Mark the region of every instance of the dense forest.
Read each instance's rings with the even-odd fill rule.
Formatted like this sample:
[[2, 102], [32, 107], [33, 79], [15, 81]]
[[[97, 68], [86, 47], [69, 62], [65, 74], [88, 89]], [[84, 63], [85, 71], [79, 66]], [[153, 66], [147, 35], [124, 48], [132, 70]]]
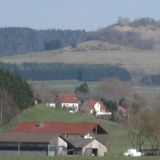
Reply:
[[142, 80], [142, 84], [153, 86], [159, 86], [160, 84], [160, 75], [156, 74], [151, 74], [153, 75], [147, 75], [143, 76]]
[[82, 30], [73, 30], [75, 31], [69, 30], [54, 30], [56, 29], [48, 30], [36, 30], [28, 28], [9, 27], [7, 28], [1, 28], [0, 31], [0, 55], [7, 55], [21, 54], [46, 50], [52, 50], [61, 48], [68, 45], [73, 46], [77, 43], [86, 40], [88, 36], [86, 31]]
[[[0, 70], [0, 113], [1, 111], [0, 118], [0, 123], [2, 124], [9, 121], [13, 117], [17, 114], [30, 106], [32, 106], [34, 103], [34, 98], [31, 90], [27, 82], [23, 80], [19, 77], [7, 71]], [[3, 118], [2, 116], [3, 114]]]
[[86, 64], [74, 64], [54, 63], [56, 64], [48, 63], [24, 63], [20, 65], [12, 64], [8, 64], [0, 63], [0, 68], [2, 68], [6, 70], [8, 70], [27, 80], [71, 80], [76, 79], [82, 81], [99, 81], [104, 79], [108, 77], [115, 77], [124, 81], [129, 81], [131, 78], [130, 73], [124, 68], [118, 66], [101, 64], [96, 64], [92, 65]]
[[0, 28], [0, 55], [3, 56], [7, 56], [11, 55], [28, 53], [41, 51], [48, 50], [52, 50], [62, 48], [66, 46], [76, 47], [76, 43], [83, 42], [89, 40], [99, 40], [104, 41], [115, 44], [142, 49], [151, 49], [155, 47], [155, 43], [154, 39], [144, 39], [144, 37], [139, 34], [138, 34], [133, 31], [134, 30], [122, 32], [124, 31], [114, 30], [115, 25], [116, 26], [129, 26], [137, 29], [141, 27], [152, 26], [151, 30], [155, 30], [155, 28], [159, 28], [160, 26], [160, 22], [155, 20], [151, 18], [146, 17], [146, 18], [137, 19], [131, 22], [128, 18], [121, 18], [114, 24], [105, 28], [92, 32], [88, 32], [84, 30], [58, 30], [54, 29], [42, 30], [38, 30], [27, 28], [12, 27]]

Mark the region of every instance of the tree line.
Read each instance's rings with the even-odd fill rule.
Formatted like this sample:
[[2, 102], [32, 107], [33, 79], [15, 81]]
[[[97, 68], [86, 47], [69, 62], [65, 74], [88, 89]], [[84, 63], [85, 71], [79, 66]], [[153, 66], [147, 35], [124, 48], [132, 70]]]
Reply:
[[83, 30], [58, 30], [54, 29], [48, 30], [36, 30], [28, 28], [11, 27], [8, 27], [4, 28], [0, 28], [0, 55], [8, 55], [6, 56], [17, 54], [21, 54], [35, 52], [47, 50], [52, 50], [61, 48], [65, 46], [71, 45], [72, 47], [72, 44], [81, 42], [85, 40], [88, 36], [87, 32]]
[[124, 68], [118, 66], [101, 64], [74, 64], [54, 63], [24, 63], [20, 65], [0, 63], [0, 68], [2, 68], [10, 71], [27, 80], [72, 80], [74, 79], [82, 81], [99, 81], [104, 79], [108, 77], [115, 77], [119, 79], [124, 81], [128, 81], [132, 79], [129, 72]]
[[147, 85], [155, 86], [159, 86], [160, 84], [160, 75], [158, 74], [153, 74], [149, 75], [144, 75], [142, 79], [142, 84]]
[[27, 82], [23, 80], [19, 77], [7, 71], [0, 70], [0, 123], [2, 124], [10, 121], [10, 119], [14, 117], [17, 114], [30, 106], [32, 106], [34, 103], [34, 98], [31, 90]]
[[47, 50], [52, 50], [62, 48], [66, 46], [76, 47], [76, 43], [83, 42], [89, 40], [99, 40], [106, 41], [110, 43], [128, 46], [137, 48], [142, 49], [150, 49], [154, 48], [155, 45], [154, 40], [150, 39], [145, 39], [141, 37], [137, 34], [131, 31], [124, 32], [113, 30], [114, 25], [128, 25], [134, 27], [147, 26], [152, 26], [154, 30], [155, 27], [160, 27], [160, 21], [157, 21], [151, 18], [146, 17], [137, 19], [132, 22], [127, 18], [125, 17], [120, 17], [117, 23], [104, 29], [99, 30], [94, 32], [88, 32], [84, 30], [60, 30], [58, 29], [38, 30], [27, 28], [14, 27], [10, 27], [0, 28], [0, 55], [9, 55], [29, 53]]

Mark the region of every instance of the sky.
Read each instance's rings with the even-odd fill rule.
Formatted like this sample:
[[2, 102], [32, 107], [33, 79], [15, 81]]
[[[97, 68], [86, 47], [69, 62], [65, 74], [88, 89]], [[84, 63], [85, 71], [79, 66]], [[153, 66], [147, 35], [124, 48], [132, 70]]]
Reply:
[[0, 0], [0, 27], [27, 27], [37, 29], [70, 29], [75, 30], [80, 29], [84, 29], [88, 31], [94, 31], [99, 29], [110, 25], [116, 23], [119, 17], [127, 17], [132, 20], [143, 17], [150, 17], [160, 21], [160, 0]]

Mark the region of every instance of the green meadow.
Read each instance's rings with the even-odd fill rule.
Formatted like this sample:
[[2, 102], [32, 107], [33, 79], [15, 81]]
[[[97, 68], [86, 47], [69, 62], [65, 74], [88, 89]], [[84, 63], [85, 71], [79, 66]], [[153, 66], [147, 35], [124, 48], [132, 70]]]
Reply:
[[160, 157], [125, 157], [121, 156], [107, 157], [78, 157], [72, 156], [74, 157], [0, 157], [0, 160], [159, 160], [160, 158]]
[[1, 126], [1, 131], [8, 131], [13, 129], [18, 124], [25, 121], [47, 122], [52, 122], [50, 121], [59, 122], [94, 122], [98, 123], [104, 127], [108, 133], [108, 135], [106, 138], [107, 144], [109, 148], [109, 153], [112, 155], [122, 155], [122, 154], [127, 148], [131, 147], [131, 146], [128, 140], [127, 135], [128, 133], [126, 128], [111, 121], [99, 119], [95, 118], [95, 116], [89, 114], [83, 113], [70, 113], [66, 111], [59, 109], [51, 109], [44, 105], [38, 105], [36, 106], [35, 106], [26, 110], [9, 124], [2, 127]]
[[[29, 81], [29, 83], [33, 86], [44, 87], [48, 88], [52, 90], [55, 90], [65, 92], [74, 92], [76, 87], [77, 86], [78, 86], [83, 83], [82, 81], [74, 80], [54, 80], [50, 81]], [[91, 90], [93, 90], [100, 86], [101, 84], [101, 82], [87, 82], [88, 85]]]
[[[105, 49], [103, 50], [99, 49], [99, 44], [98, 42], [90, 41], [91, 45], [90, 49], [87, 48], [86, 45], [87, 42], [82, 44], [79, 48], [75, 49], [65, 48], [60, 50], [42, 51], [44, 52], [26, 54], [24, 55], [17, 55], [4, 57], [0, 57], [0, 61], [4, 62], [5, 63], [13, 63], [20, 64], [26, 62], [33, 63], [31, 62], [42, 63], [67, 63], [72, 64], [70, 63], [79, 64], [111, 64], [116, 65], [127, 68], [130, 71], [138, 71], [140, 74], [141, 72], [148, 73], [159, 73], [160, 63], [159, 64], [160, 55], [158, 50], [149, 50], [127, 49], [127, 48], [116, 50], [111, 50]], [[97, 49], [91, 49], [91, 48], [97, 46]]]

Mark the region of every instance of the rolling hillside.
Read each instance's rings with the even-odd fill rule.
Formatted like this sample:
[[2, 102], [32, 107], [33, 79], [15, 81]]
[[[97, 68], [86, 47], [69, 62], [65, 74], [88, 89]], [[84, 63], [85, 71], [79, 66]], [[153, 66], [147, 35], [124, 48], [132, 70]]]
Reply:
[[35, 53], [22, 55], [18, 55], [5, 57], [0, 57], [0, 61], [7, 63], [15, 63], [19, 64], [27, 62], [34, 62], [41, 63], [39, 62], [50, 63], [61, 63], [88, 64], [111, 64], [116, 65], [127, 68], [130, 71], [136, 71], [146, 73], [159, 73], [160, 64], [159, 62], [160, 56], [159, 51], [158, 49], [150, 50], [142, 50], [130, 48], [127, 48], [122, 46], [110, 44], [106, 42], [98, 41], [88, 41], [86, 42], [81, 43], [76, 47], [78, 48], [73, 49], [68, 47], [60, 50], [56, 50], [44, 52]]
[[[11, 130], [18, 124], [25, 121], [47, 122], [51, 121], [60, 122], [96, 122], [103, 126], [108, 132], [108, 144], [110, 147], [111, 153], [113, 153], [115, 152], [120, 154], [127, 149], [130, 145], [127, 138], [127, 130], [123, 127], [117, 124], [110, 121], [103, 120], [97, 119], [94, 116], [83, 113], [71, 113], [58, 109], [54, 109], [46, 108], [48, 107], [41, 105], [39, 105], [32, 108], [30, 108], [26, 110], [8, 125], [7, 125], [0, 129], [4, 131]], [[125, 140], [124, 138], [125, 136]]]
[[[148, 79], [153, 78], [155, 73], [158, 80], [160, 73], [160, 62], [159, 64], [160, 55], [159, 51], [160, 47], [160, 22], [150, 18], [142, 18], [131, 22], [124, 20], [105, 28], [99, 30], [94, 32], [76, 31], [65, 31], [61, 32], [58, 30], [50, 30], [46, 32], [42, 31], [48, 35], [50, 32], [54, 40], [56, 32], [56, 38], [60, 37], [61, 40], [65, 39], [65, 45], [58, 49], [51, 50], [52, 48], [45, 50], [44, 44], [47, 40], [43, 43], [43, 48], [36, 50], [26, 50], [26, 54], [20, 54], [24, 52], [19, 52], [20, 55], [4, 56], [0, 56], [0, 61], [7, 63], [14, 63], [18, 64], [27, 63], [53, 63], [76, 64], [107, 64], [114, 65], [118, 67], [126, 68], [130, 73], [132, 77], [133, 84], [141, 82], [144, 77], [146, 84], [154, 84], [154, 81], [148, 83]], [[25, 29], [26, 30], [24, 38], [26, 40], [25, 36], [28, 36], [29, 32], [31, 36], [36, 31]], [[33, 39], [32, 44], [37, 43], [41, 38], [39, 39]], [[24, 35], [23, 34], [22, 30], [16, 27], [17, 35], [19, 29], [21, 30], [20, 36]], [[47, 37], [42, 32], [38, 32], [42, 36]], [[71, 42], [76, 42], [74, 44]], [[11, 45], [12, 47], [15, 45]]]
[[[99, 30], [92, 32], [88, 32], [84, 30], [58, 30], [54, 29], [46, 30], [36, 30], [28, 28], [12, 27], [0, 28], [0, 56], [7, 56], [20, 54], [37, 52], [42, 51], [60, 49], [70, 45], [74, 49], [76, 49], [78, 43], [84, 42], [92, 40], [99, 40], [103, 42], [111, 43], [107, 47], [102, 45], [89, 48], [92, 50], [118, 50], [122, 47], [129, 47], [136, 49], [146, 50], [150, 50], [160, 48], [160, 43], [159, 45], [160, 39], [160, 22], [148, 17], [146, 18], [137, 19], [131, 22], [125, 19], [125, 18], [115, 24]], [[86, 51], [83, 48], [79, 51]], [[117, 47], [114, 45], [120, 45], [121, 47]]]
[[0, 56], [6, 56], [19, 54], [23, 54], [31, 52], [36, 52], [40, 51], [47, 50], [62, 48], [65, 46], [69, 45], [74, 46], [74, 44], [80, 42], [84, 41], [88, 37], [86, 31], [76, 30], [57, 30], [59, 29], [37, 30], [28, 28], [12, 27], [7, 27], [5, 28], [0, 28]]

